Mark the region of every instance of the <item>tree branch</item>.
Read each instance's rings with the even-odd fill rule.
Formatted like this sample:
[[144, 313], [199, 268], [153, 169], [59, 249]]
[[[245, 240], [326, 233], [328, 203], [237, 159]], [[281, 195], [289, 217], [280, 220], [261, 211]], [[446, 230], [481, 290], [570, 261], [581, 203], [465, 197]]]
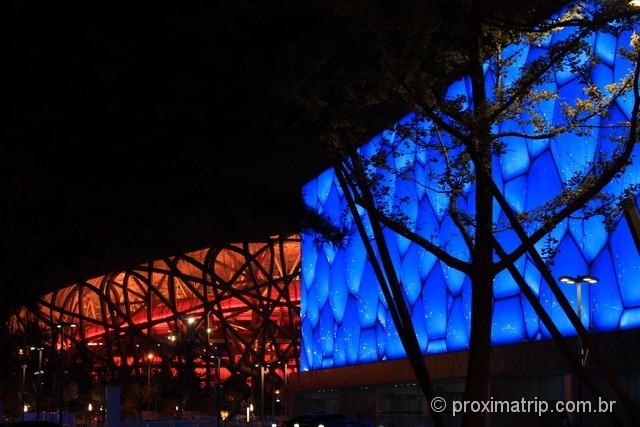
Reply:
[[[579, 209], [590, 200], [604, 189], [609, 182], [628, 165], [633, 153], [633, 149], [637, 141], [638, 115], [640, 107], [639, 77], [640, 73], [640, 50], [638, 50], [633, 78], [633, 83], [634, 103], [632, 109], [629, 134], [621, 155], [617, 157], [592, 185], [580, 192], [549, 220], [542, 226], [528, 237], [520, 246], [513, 251], [502, 261], [498, 263], [495, 267], [500, 270], [505, 268], [506, 264], [513, 262], [526, 252], [546, 234], [552, 230], [556, 225]], [[498, 200], [502, 199], [506, 200], [493, 181], [496, 190], [494, 195]]]

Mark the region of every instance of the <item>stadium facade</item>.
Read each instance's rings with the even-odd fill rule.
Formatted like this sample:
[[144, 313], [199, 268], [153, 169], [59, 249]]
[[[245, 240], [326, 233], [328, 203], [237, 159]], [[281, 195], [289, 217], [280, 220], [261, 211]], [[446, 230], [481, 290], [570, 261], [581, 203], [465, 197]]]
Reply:
[[[299, 339], [299, 288], [300, 266], [299, 235], [293, 234], [208, 248], [167, 257], [70, 285], [43, 296], [34, 307], [24, 308], [12, 320], [13, 330], [27, 330], [34, 322], [46, 331], [47, 344], [59, 349], [86, 348], [102, 366], [115, 366], [120, 371], [135, 376], [153, 375], [161, 370], [163, 361], [175, 356], [177, 347], [187, 345], [195, 352], [195, 370], [204, 387], [231, 379], [243, 381], [255, 389], [264, 375], [263, 383], [269, 385], [268, 393], [283, 387], [286, 376], [298, 370]], [[96, 366], [95, 371], [100, 372], [102, 367]]]
[[[428, 413], [407, 363], [402, 360], [406, 356], [385, 299], [335, 173], [331, 168], [307, 184], [302, 191], [306, 204], [348, 231], [344, 246], [333, 245], [312, 232], [302, 234], [301, 335], [300, 375], [295, 386], [301, 411], [337, 411], [380, 424], [399, 419], [412, 426]], [[627, 369], [620, 377], [637, 388], [638, 365], [630, 357], [611, 348], [617, 339], [637, 340], [637, 331], [619, 332], [640, 327], [640, 267], [638, 217], [640, 202], [636, 185], [640, 184], [640, 147], [635, 146], [632, 164], [605, 188], [605, 193], [616, 196], [631, 188], [635, 194], [626, 211], [606, 223], [603, 217], [577, 214], [564, 220], [536, 245], [537, 251], [551, 253], [553, 276], [591, 276], [600, 279], [596, 285], [583, 284], [580, 312], [583, 325], [592, 333], [609, 333], [597, 338], [616, 366]], [[462, 235], [449, 214], [450, 200], [439, 179], [444, 169], [441, 153], [434, 148], [442, 135], [427, 131], [434, 126], [428, 121], [409, 115], [359, 149], [360, 157], [385, 190], [377, 199], [380, 207], [400, 212], [410, 229], [466, 262], [470, 253]], [[471, 285], [468, 277], [404, 237], [385, 227], [384, 236], [400, 280], [418, 340], [441, 394], [460, 394], [464, 386], [466, 353], [456, 353], [468, 349], [471, 314]], [[627, 93], [616, 97], [604, 113], [589, 119], [590, 132], [564, 133], [548, 139], [504, 138], [504, 151], [493, 158], [493, 178], [513, 211], [519, 215], [535, 211], [559, 195], [580, 172], [587, 171], [604, 155], [612, 155], [612, 145], [625, 134], [632, 107], [632, 96]], [[547, 340], [551, 336], [507, 270], [495, 277], [492, 341], [497, 347], [494, 352], [492, 395], [521, 386], [524, 392], [559, 400], [581, 392], [561, 356]], [[585, 76], [569, 63], [551, 70], [537, 89], [557, 94], [557, 98], [543, 100], [537, 107], [538, 114], [559, 129], [567, 123], [562, 107], [584, 97], [589, 84], [607, 93], [607, 86], [628, 76], [634, 69], [622, 50], [631, 46], [632, 30], [618, 33], [596, 32], [585, 40], [591, 51], [577, 59], [578, 64], [596, 63]], [[518, 270], [562, 334], [570, 338], [576, 332], [531, 258], [524, 254], [515, 262]], [[571, 36], [575, 29], [565, 28], [535, 42], [512, 45], [504, 53], [514, 59], [506, 72], [506, 87], [518, 78], [522, 69]], [[521, 244], [500, 206], [494, 204], [495, 237], [508, 252]], [[474, 101], [468, 77], [451, 84], [446, 96], [468, 105]], [[525, 115], [501, 124], [499, 131], [530, 133]], [[459, 209], [472, 215], [474, 183], [456, 203]], [[428, 141], [406, 141], [406, 133], [397, 130], [403, 126], [427, 129], [422, 134]], [[577, 286], [561, 282], [560, 287], [575, 311], [578, 307]], [[485, 65], [488, 97], [493, 96], [496, 77], [492, 61]], [[374, 240], [365, 210], [359, 211], [370, 241]], [[529, 233], [540, 224], [527, 224]], [[381, 156], [387, 164], [376, 163]]]

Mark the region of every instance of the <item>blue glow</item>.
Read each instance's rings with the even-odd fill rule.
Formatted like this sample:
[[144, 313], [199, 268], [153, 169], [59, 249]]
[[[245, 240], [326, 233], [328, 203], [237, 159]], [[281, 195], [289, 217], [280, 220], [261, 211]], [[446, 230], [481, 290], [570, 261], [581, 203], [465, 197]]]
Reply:
[[[497, 274], [494, 280], [494, 298], [502, 298], [519, 294], [519, 288], [517, 284], [507, 269], [506, 269]], [[525, 262], [525, 257], [523, 256], [516, 261], [516, 265], [519, 271], [523, 271], [523, 269]]]
[[499, 299], [494, 302], [494, 308], [492, 328], [492, 341], [497, 344], [509, 344], [523, 341], [526, 337], [526, 333], [525, 324], [522, 312], [520, 298], [516, 296], [511, 298]]
[[376, 333], [374, 328], [366, 328], [361, 331], [360, 342], [360, 346], [358, 356], [359, 362], [371, 362], [376, 361], [378, 357], [377, 346], [377, 342]]
[[446, 340], [447, 349], [453, 351], [466, 349], [468, 342], [468, 331], [464, 315], [463, 305], [460, 297], [453, 300], [453, 302], [448, 317]]
[[502, 54], [503, 58], [509, 60], [509, 64], [506, 68], [505, 73], [505, 86], [508, 87], [512, 86], [515, 81], [520, 77], [522, 68], [525, 65], [529, 51], [529, 46], [521, 44], [512, 44], [505, 48]]
[[358, 360], [358, 352], [360, 332], [361, 328], [358, 319], [358, 309], [356, 300], [351, 296], [349, 296], [344, 318], [342, 323], [337, 330], [343, 330], [343, 338], [345, 342], [345, 348], [346, 360], [348, 364], [355, 364]]
[[598, 256], [592, 265], [590, 273], [595, 277], [599, 278], [600, 281], [597, 286], [593, 286], [590, 290], [591, 318], [592, 326], [597, 330], [611, 330], [617, 328], [624, 307], [623, 306], [620, 294], [616, 275], [608, 248], [605, 248]]
[[[595, 216], [585, 219], [569, 219], [569, 229], [573, 237], [580, 248], [582, 253], [588, 261], [592, 261], [600, 252], [607, 242], [608, 234], [602, 224], [603, 218], [600, 216]], [[582, 212], [578, 210], [576, 217], [582, 216]]]
[[617, 39], [613, 34], [602, 32], [597, 35], [595, 50], [596, 54], [609, 66], [613, 65], [615, 59], [615, 55]]
[[419, 270], [420, 269], [415, 267], [419, 265], [420, 256], [418, 252], [419, 247], [415, 244], [412, 244], [406, 254], [402, 262], [402, 267], [400, 271], [401, 279], [407, 300], [407, 301], [412, 307], [419, 297], [422, 290], [422, 285]]
[[419, 303], [414, 305], [412, 312], [412, 320], [415, 332], [418, 339], [418, 342], [422, 352], [425, 353], [427, 348], [428, 340], [428, 335], [425, 321], [424, 304]]
[[363, 277], [363, 283], [357, 296], [358, 302], [358, 309], [359, 323], [363, 328], [374, 326], [377, 318], [377, 310], [379, 290], [378, 282], [375, 275], [373, 268], [368, 261], [365, 266]]
[[425, 315], [428, 334], [429, 338], [433, 339], [444, 338], [446, 331], [447, 314], [445, 310], [447, 297], [447, 291], [439, 261], [437, 265], [433, 268], [432, 272], [425, 282], [423, 289], [423, 303], [425, 307]]
[[527, 175], [520, 175], [522, 176], [516, 177], [505, 183], [504, 188], [504, 193], [512, 209], [514, 209], [517, 213], [521, 213], [524, 211], [527, 192]]
[[331, 356], [333, 352], [334, 346], [334, 330], [335, 324], [333, 316], [331, 310], [329, 306], [325, 306], [321, 312], [320, 317], [318, 330], [319, 332], [319, 337], [323, 356]]
[[638, 278], [640, 278], [640, 257], [634, 243], [627, 224], [626, 220], [621, 220], [612, 234], [610, 238], [611, 253], [623, 301], [626, 307], [636, 306], [640, 306], [640, 286], [638, 286]]
[[405, 357], [406, 355], [398, 334], [389, 312], [387, 310], [386, 324], [387, 324], [385, 337], [386, 343], [386, 355], [380, 358], [385, 360], [385, 356], [389, 359], [395, 359]]
[[329, 300], [333, 313], [333, 317], [337, 323], [342, 321], [347, 302], [348, 290], [346, 279], [345, 267], [346, 257], [341, 251], [339, 251], [331, 267], [330, 280], [330, 289]]
[[349, 241], [349, 243], [345, 251], [346, 259], [345, 263], [346, 277], [348, 288], [352, 294], [357, 295], [362, 281], [362, 276], [366, 260], [366, 252], [362, 241], [358, 236], [354, 236]]
[[553, 165], [553, 160], [551, 154], [546, 151], [536, 159], [532, 164], [528, 174], [528, 183], [526, 193], [526, 199], [525, 210], [530, 211], [536, 209], [548, 202], [556, 195], [561, 192], [562, 186], [557, 170]]
[[[518, 137], [506, 137], [502, 139], [505, 146], [505, 154], [501, 157], [500, 162], [502, 169], [502, 175], [505, 180], [508, 180], [525, 172], [529, 169], [530, 159], [526, 147], [526, 140]], [[522, 132], [522, 128], [511, 121], [502, 125], [500, 131], [503, 132]]]
[[[334, 223], [347, 227], [348, 237], [343, 248], [320, 242], [310, 232], [302, 235], [301, 303], [302, 333], [300, 364], [302, 371], [405, 357], [405, 353], [353, 219], [345, 213], [346, 202], [332, 171], [327, 170], [303, 187], [303, 200], [312, 208], [327, 215]], [[551, 240], [543, 239], [536, 244], [536, 249], [558, 248], [552, 269], [554, 276], [590, 273], [601, 280], [596, 286], [583, 285], [582, 322], [596, 333], [640, 326], [640, 257], [625, 219], [621, 217], [610, 232], [599, 217], [582, 219], [580, 211], [558, 225], [550, 234]], [[425, 249], [385, 228], [385, 238], [403, 289], [421, 350], [425, 355], [462, 350], [468, 347], [471, 312], [471, 281], [462, 273], [445, 265]], [[614, 141], [625, 131], [616, 126], [609, 126], [585, 135], [566, 134], [550, 139], [504, 138], [505, 153], [494, 157], [492, 175], [517, 214], [538, 208], [561, 193], [567, 182], [578, 173], [588, 170], [592, 161], [600, 155], [611, 155], [617, 147]], [[388, 166], [406, 170], [406, 177], [397, 177], [383, 167], [376, 168], [389, 192], [377, 202], [382, 206], [404, 214], [417, 233], [460, 259], [469, 259], [469, 249], [448, 212], [449, 200], [433, 177], [445, 170], [440, 154], [424, 147], [438, 143], [429, 132], [423, 145], [402, 144], [400, 157], [386, 156]], [[494, 278], [493, 344], [509, 344], [548, 338], [549, 334], [509, 273], [504, 270]], [[617, 36], [601, 33], [585, 40], [602, 61], [591, 70], [591, 82], [604, 91], [607, 85], [624, 77], [631, 69], [631, 63], [615, 50], [629, 45], [631, 31]], [[558, 94], [558, 99], [543, 100], [537, 107], [537, 113], [559, 126], [564, 123], [561, 104], [583, 96], [584, 84], [569, 64], [552, 71], [548, 80], [535, 88]], [[574, 330], [538, 271], [526, 255], [516, 261], [517, 268], [563, 334], [574, 335]], [[548, 54], [549, 45], [564, 39], [575, 29], [566, 27], [535, 46], [512, 46], [505, 54], [514, 54], [514, 62], [507, 71], [507, 86], [515, 81], [523, 68], [539, 57]], [[604, 190], [617, 195], [630, 184], [640, 183], [640, 149], [638, 145], [632, 164]], [[495, 235], [508, 251], [520, 244], [500, 210], [494, 204]], [[629, 118], [632, 99], [620, 97], [602, 120], [602, 125], [615, 125]], [[378, 155], [384, 141], [396, 141], [400, 134], [392, 130], [384, 132], [359, 149], [364, 156]], [[460, 97], [462, 109], [472, 104], [468, 79], [464, 78], [452, 84], [447, 93], [448, 98]], [[533, 132], [524, 113], [520, 117], [495, 127], [494, 131]], [[456, 201], [459, 210], [473, 216], [474, 184]], [[489, 60], [485, 67], [488, 97], [494, 93], [495, 67]], [[576, 286], [561, 284], [561, 288], [576, 310]], [[368, 218], [360, 211], [369, 238], [377, 251]], [[399, 122], [413, 121], [415, 115], [409, 114]], [[539, 223], [525, 226], [530, 231], [540, 227]], [[429, 131], [431, 125], [427, 122], [418, 124]]]

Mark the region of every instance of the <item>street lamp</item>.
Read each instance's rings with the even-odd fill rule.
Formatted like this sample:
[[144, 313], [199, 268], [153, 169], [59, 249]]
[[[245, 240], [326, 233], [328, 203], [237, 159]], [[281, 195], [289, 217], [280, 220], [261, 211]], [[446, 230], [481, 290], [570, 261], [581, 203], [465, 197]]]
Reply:
[[264, 401], [265, 381], [265, 367], [261, 365], [260, 367], [261, 383], [261, 401], [260, 414], [263, 418], [264, 416]]
[[[213, 347], [217, 354], [207, 357], [203, 357], [205, 364], [205, 375], [208, 383], [210, 384], [209, 376], [210, 372], [210, 360], [215, 358], [217, 363], [216, 370], [216, 425], [220, 426], [221, 421], [220, 406], [221, 391], [222, 391], [220, 372], [221, 368], [221, 355], [217, 352], [217, 348]], [[206, 347], [204, 350], [205, 353], [212, 348], [212, 342], [211, 335], [214, 331], [215, 327], [212, 327], [210, 317], [213, 309], [208, 310], [205, 310], [206, 330], [205, 328], [207, 343]], [[186, 317], [186, 324], [194, 330], [192, 331], [198, 331], [203, 323], [202, 321], [196, 324], [198, 319], [194, 316]]]
[[[21, 397], [21, 401], [23, 408], [27, 409], [27, 406], [25, 402], [26, 386], [26, 372], [27, 366], [26, 364], [22, 364], [22, 384], [20, 396]], [[24, 413], [28, 411], [24, 409], [21, 413], [21, 420], [24, 421]]]
[[146, 357], [147, 357], [147, 411], [149, 411], [150, 407], [150, 401], [149, 397], [151, 393], [151, 365], [154, 358], [154, 354], [150, 352], [149, 352]]
[[147, 354], [148, 367], [147, 372], [147, 385], [148, 393], [150, 389], [151, 377], [151, 364], [154, 357], [154, 354], [150, 352], [150, 353]]
[[37, 376], [36, 397], [36, 419], [39, 420], [40, 418], [40, 403], [41, 389], [43, 378], [42, 376], [44, 373], [42, 369], [43, 347], [30, 347], [30, 351], [38, 351], [38, 371], [34, 373], [34, 376]]
[[60, 360], [59, 401], [58, 419], [58, 423], [62, 425], [62, 421], [64, 401], [63, 387], [64, 387], [65, 364], [63, 352], [65, 345], [65, 329], [68, 328], [75, 329], [78, 324], [65, 322], [61, 322], [56, 325], [56, 328], [60, 330], [61, 334], [59, 354]]
[[[577, 315], [581, 323], [582, 321], [582, 284], [592, 285], [598, 283], [599, 279], [589, 275], [570, 276], [564, 275], [559, 277], [560, 282], [571, 285], [576, 285]], [[579, 362], [585, 367], [588, 356], [588, 350], [585, 352], [582, 345], [582, 341], [579, 332], [577, 335], [579, 351]]]

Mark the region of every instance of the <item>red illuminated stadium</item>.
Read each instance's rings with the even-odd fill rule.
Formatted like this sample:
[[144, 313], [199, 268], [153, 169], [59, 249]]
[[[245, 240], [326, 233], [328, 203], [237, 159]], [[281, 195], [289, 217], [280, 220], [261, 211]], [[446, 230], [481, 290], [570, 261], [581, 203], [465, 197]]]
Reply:
[[263, 241], [244, 242], [190, 252], [160, 259], [125, 270], [87, 280], [52, 292], [41, 298], [35, 308], [24, 308], [13, 320], [13, 328], [22, 328], [35, 320], [46, 330], [54, 347], [86, 346], [97, 358], [133, 375], [144, 375], [147, 369], [158, 369], [164, 359], [175, 357], [177, 347], [189, 347], [202, 385], [209, 385], [214, 377], [223, 381], [235, 375], [245, 381], [262, 373], [268, 376], [271, 384], [283, 382], [288, 373], [297, 371], [299, 324], [299, 300], [300, 251], [298, 235], [272, 237]]

